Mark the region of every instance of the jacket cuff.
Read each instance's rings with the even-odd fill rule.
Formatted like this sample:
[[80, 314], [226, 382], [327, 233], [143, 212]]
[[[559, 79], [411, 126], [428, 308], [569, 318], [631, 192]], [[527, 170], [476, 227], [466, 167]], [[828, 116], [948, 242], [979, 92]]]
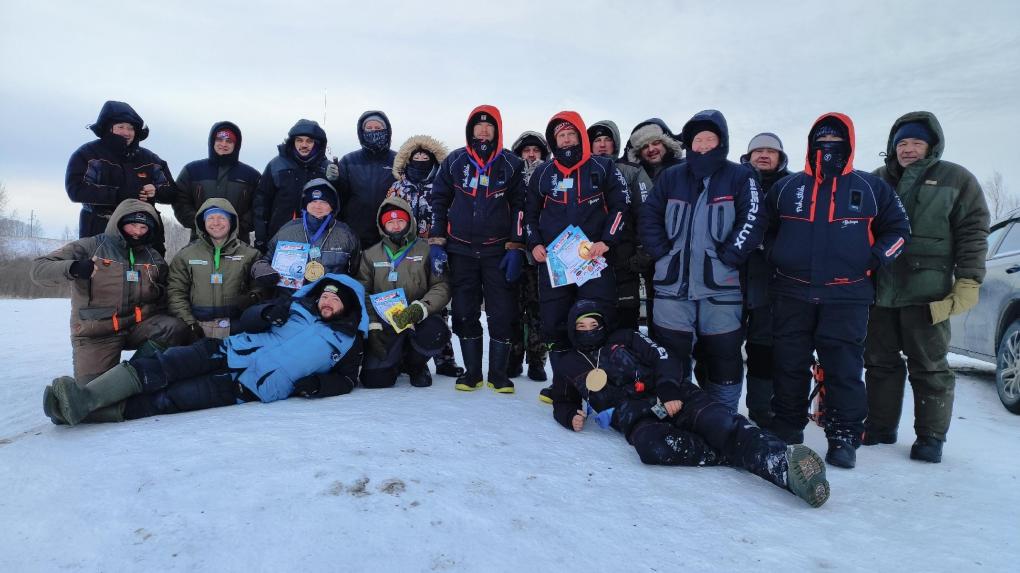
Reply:
[[428, 244], [431, 245], [445, 246], [447, 241], [445, 237], [430, 237], [428, 240]]
[[373, 322], [369, 324], [369, 332], [373, 331], [374, 330], [379, 330], [379, 331], [383, 330], [383, 327], [381, 323], [375, 322]]
[[410, 306], [419, 306], [423, 312], [423, 316], [421, 320], [423, 320], [431, 315], [429, 308], [423, 302], [419, 300], [414, 300]]

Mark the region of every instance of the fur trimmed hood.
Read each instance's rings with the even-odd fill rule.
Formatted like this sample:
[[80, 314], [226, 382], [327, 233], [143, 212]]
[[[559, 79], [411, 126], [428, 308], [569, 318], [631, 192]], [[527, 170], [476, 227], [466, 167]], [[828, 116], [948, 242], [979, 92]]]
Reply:
[[408, 163], [416, 150], [422, 149], [434, 155], [438, 165], [441, 164], [449, 152], [446, 146], [440, 141], [428, 135], [416, 135], [411, 137], [402, 144], [395, 156], [392, 169], [392, 173], [395, 179], [400, 180], [404, 174]]
[[663, 124], [653, 120], [649, 120], [637, 126], [630, 136], [627, 144], [626, 155], [627, 160], [636, 164], [640, 163], [640, 151], [643, 147], [656, 140], [661, 140], [669, 153], [678, 159], [683, 158], [683, 144], [675, 138]]

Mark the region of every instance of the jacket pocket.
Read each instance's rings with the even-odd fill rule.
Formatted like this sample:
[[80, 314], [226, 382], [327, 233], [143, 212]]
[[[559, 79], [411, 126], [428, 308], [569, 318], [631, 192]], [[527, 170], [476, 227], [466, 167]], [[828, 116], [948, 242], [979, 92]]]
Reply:
[[704, 260], [704, 281], [706, 286], [714, 290], [740, 290], [739, 270], [729, 266], [718, 259], [717, 253], [713, 250], [706, 250]]
[[721, 243], [726, 240], [732, 230], [735, 220], [735, 207], [733, 201], [719, 201], [721, 202], [712, 203], [709, 208], [709, 231], [712, 238], [716, 243]]
[[679, 291], [682, 285], [680, 279], [683, 263], [683, 252], [669, 253], [656, 261], [653, 282], [656, 293], [667, 295], [676, 295]]
[[686, 202], [680, 200], [668, 199], [665, 212], [665, 228], [667, 237], [671, 240], [683, 236], [686, 227], [690, 209], [690, 205]]

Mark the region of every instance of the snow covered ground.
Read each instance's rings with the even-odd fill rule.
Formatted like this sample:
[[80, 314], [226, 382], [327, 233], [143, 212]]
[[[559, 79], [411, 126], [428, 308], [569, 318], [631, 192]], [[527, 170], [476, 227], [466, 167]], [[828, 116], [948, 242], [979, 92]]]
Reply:
[[[1020, 556], [1020, 463], [1020, 417], [1008, 413], [997, 400], [991, 367], [961, 357], [953, 426], [942, 465], [926, 465], [906, 459], [913, 436], [909, 411], [900, 430], [900, 444], [860, 449], [857, 470], [829, 469], [833, 497], [820, 510], [748, 473], [728, 468], [672, 468], [643, 466], [621, 436], [590, 424], [578, 435], [560, 428], [536, 397], [541, 384], [519, 378], [517, 395], [454, 392], [450, 378], [436, 377], [433, 388], [415, 389], [402, 379], [393, 390], [356, 390], [351, 395], [317, 401], [297, 399], [267, 405], [253, 404], [109, 425], [53, 426], [41, 413], [41, 390], [52, 377], [71, 373], [66, 300], [0, 300], [0, 366], [4, 373], [0, 395], [0, 571], [582, 571], [823, 570], [930, 571], [1013, 571]], [[824, 451], [823, 432], [811, 425], [806, 444]]]

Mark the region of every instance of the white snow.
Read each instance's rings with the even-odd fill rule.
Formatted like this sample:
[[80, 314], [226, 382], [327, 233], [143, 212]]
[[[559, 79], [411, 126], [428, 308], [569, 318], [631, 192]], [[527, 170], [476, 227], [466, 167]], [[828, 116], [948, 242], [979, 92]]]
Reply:
[[61, 247], [67, 243], [66, 240], [42, 238], [18, 237], [6, 237], [0, 236], [0, 251], [6, 255], [12, 257], [27, 257], [32, 258], [47, 254]]
[[[436, 377], [432, 389], [415, 389], [402, 379], [394, 389], [364, 390], [336, 398], [247, 405], [107, 425], [53, 426], [41, 412], [42, 386], [71, 370], [66, 300], [0, 300], [0, 365], [5, 373], [0, 395], [0, 571], [532, 571], [873, 570], [924, 571], [1013, 570], [1018, 559], [1020, 418], [1005, 411], [996, 397], [992, 368], [970, 360], [958, 379], [954, 420], [942, 465], [928, 465], [906, 459], [913, 436], [909, 409], [905, 414], [897, 445], [860, 448], [856, 470], [828, 469], [833, 497], [820, 510], [744, 471], [727, 468], [644, 467], [621, 435], [589, 425], [578, 435], [559, 427], [536, 397], [542, 384], [519, 378], [517, 395], [454, 392], [450, 378]], [[824, 452], [822, 430], [810, 425], [806, 444]]]

